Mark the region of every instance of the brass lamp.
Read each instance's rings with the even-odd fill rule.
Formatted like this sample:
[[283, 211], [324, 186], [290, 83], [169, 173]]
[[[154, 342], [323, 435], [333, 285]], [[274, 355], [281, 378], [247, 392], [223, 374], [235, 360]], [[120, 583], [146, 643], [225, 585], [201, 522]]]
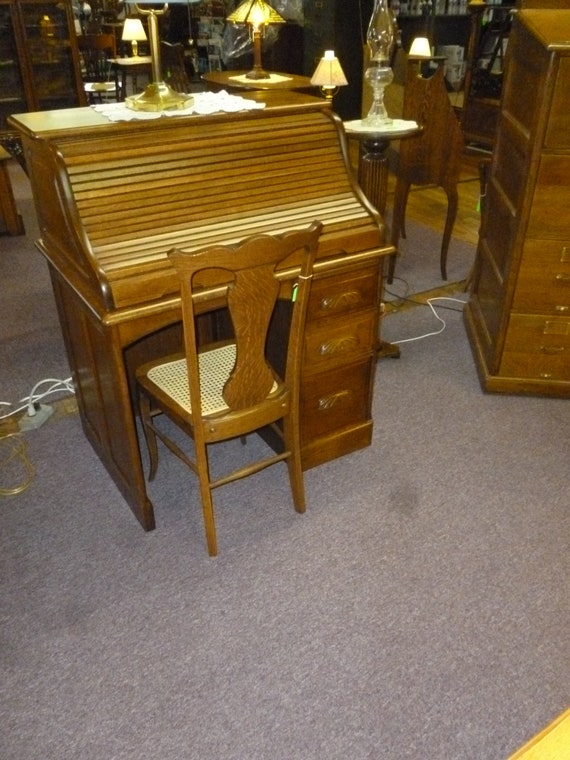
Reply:
[[[146, 11], [136, 3], [135, 7], [138, 14], [147, 16], [152, 68], [152, 74], [151, 81], [142, 94], [126, 97], [125, 102], [127, 108], [140, 111], [155, 112], [170, 110], [180, 110], [191, 106], [194, 101], [193, 96], [177, 92], [166, 83], [162, 77], [158, 23], [158, 17], [166, 13], [169, 4], [165, 4], [160, 11], [152, 7]], [[152, 0], [138, 0], [142, 3], [148, 3]], [[187, 2], [196, 2], [196, 0], [187, 0]]]
[[261, 64], [261, 39], [263, 35], [265, 27], [270, 24], [278, 24], [285, 23], [285, 19], [263, 0], [245, 0], [227, 17], [227, 21], [236, 24], [249, 24], [250, 28], [253, 45], [254, 65], [252, 70], [245, 76], [250, 79], [266, 79], [270, 77], [269, 73], [264, 71]]
[[339, 61], [333, 50], [326, 50], [311, 78], [311, 84], [320, 87], [326, 99], [331, 100], [337, 92], [339, 87], [347, 85], [348, 83]]
[[138, 41], [147, 41], [147, 37], [142, 22], [140, 18], [126, 18], [124, 22], [121, 40], [126, 41], [130, 41], [132, 46], [132, 56], [136, 58], [138, 55]]

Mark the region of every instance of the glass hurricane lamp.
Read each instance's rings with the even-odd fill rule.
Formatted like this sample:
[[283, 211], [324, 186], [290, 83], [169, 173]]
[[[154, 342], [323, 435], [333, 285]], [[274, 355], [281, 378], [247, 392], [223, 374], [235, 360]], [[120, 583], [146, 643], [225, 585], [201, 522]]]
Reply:
[[365, 73], [365, 80], [372, 90], [373, 100], [369, 111], [363, 122], [366, 126], [382, 128], [392, 123], [392, 119], [388, 115], [384, 102], [384, 90], [393, 80], [393, 72], [390, 65], [391, 55], [395, 40], [395, 27], [390, 9], [387, 0], [375, 0], [374, 7], [367, 31], [367, 44], [369, 51], [369, 63]]

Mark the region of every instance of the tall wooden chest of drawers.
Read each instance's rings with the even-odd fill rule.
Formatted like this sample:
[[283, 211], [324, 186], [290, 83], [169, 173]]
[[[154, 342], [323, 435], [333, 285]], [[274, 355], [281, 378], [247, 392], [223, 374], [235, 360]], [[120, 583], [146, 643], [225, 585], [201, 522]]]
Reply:
[[539, 394], [565, 397], [570, 395], [570, 10], [529, 10], [516, 13], [509, 42], [507, 65], [496, 142], [487, 186], [477, 259], [469, 301], [465, 311], [466, 323], [483, 387], [489, 391]]

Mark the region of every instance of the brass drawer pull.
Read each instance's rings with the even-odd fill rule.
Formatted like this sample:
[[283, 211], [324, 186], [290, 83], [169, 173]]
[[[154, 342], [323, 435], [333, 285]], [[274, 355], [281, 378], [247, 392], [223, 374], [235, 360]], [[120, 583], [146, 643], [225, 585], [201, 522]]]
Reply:
[[555, 276], [555, 280], [563, 283], [570, 282], [570, 274], [565, 274], [559, 273]]
[[327, 356], [340, 353], [345, 353], [353, 350], [358, 347], [358, 340], [352, 336], [344, 337], [326, 342], [321, 344], [318, 351], [321, 356]]
[[546, 346], [542, 345], [540, 349], [543, 354], [550, 355], [557, 355], [562, 353], [566, 350], [564, 346]]
[[356, 290], [352, 290], [334, 295], [323, 297], [320, 302], [320, 308], [324, 311], [334, 311], [356, 306], [358, 304], [363, 300], [360, 292]]
[[551, 335], [570, 335], [570, 322], [564, 321], [546, 321], [544, 325], [543, 331], [542, 331], [544, 335], [550, 334]]
[[564, 313], [570, 311], [570, 306], [564, 305], [556, 305], [555, 307], [555, 311], [558, 312], [562, 312]]
[[540, 375], [539, 375], [541, 379], [545, 379], [547, 380], [552, 378], [552, 374], [550, 373], [540, 373]]
[[317, 405], [319, 411], [326, 411], [331, 409], [344, 401], [349, 394], [349, 390], [345, 390], [319, 399]]

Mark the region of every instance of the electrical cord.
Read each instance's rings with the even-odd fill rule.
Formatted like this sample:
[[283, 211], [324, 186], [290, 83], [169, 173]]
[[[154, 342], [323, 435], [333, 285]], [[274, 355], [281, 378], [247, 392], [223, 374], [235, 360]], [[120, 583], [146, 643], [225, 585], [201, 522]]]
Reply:
[[[428, 299], [420, 301], [415, 299], [402, 296], [392, 293], [386, 289], [384, 289], [384, 292], [393, 297], [397, 299], [401, 302], [409, 303], [414, 305], [423, 306], [428, 305]], [[453, 311], [460, 311], [462, 310], [449, 306], [440, 305], [439, 308], [448, 310]], [[387, 301], [387, 304], [392, 306], [394, 311], [398, 311], [398, 307], [396, 302]], [[466, 302], [460, 301], [458, 303], [464, 303]], [[457, 300], [456, 298], [451, 300]]]
[[[417, 300], [408, 296], [410, 287], [407, 281], [400, 277], [396, 277], [393, 279], [402, 283], [405, 287], [405, 293], [402, 295], [392, 292], [386, 287], [384, 287], [384, 293], [397, 300], [393, 302], [389, 301], [387, 303], [392, 306], [396, 311], [397, 307], [397, 302], [404, 302], [416, 305], [426, 305], [426, 300]], [[438, 308], [453, 310], [458, 310], [451, 307], [442, 305]]]
[[409, 282], [400, 277], [394, 277], [394, 280], [399, 282], [403, 284], [405, 291], [404, 295], [400, 295], [396, 293], [389, 291], [385, 285], [384, 288], [384, 292], [392, 297], [401, 301], [405, 301], [407, 300], [414, 303], [418, 303], [407, 297], [410, 290]]
[[[28, 397], [21, 398], [18, 407], [0, 415], [0, 472], [9, 471], [9, 477], [18, 466], [23, 469], [23, 478], [17, 485], [10, 487], [0, 486], [0, 497], [14, 496], [26, 490], [32, 482], [35, 474], [35, 468], [28, 456], [27, 441], [18, 429], [18, 423], [11, 418], [23, 411], [27, 411], [27, 417], [34, 417], [41, 408], [41, 402], [49, 396], [58, 393], [75, 393], [71, 377], [63, 380], [54, 378], [45, 378], [34, 385]], [[0, 407], [13, 407], [10, 402], [0, 401]], [[41, 387], [45, 385], [49, 385], [45, 390]]]
[[[0, 419], [12, 416], [21, 412], [27, 410], [28, 416], [34, 416], [39, 409], [40, 403], [46, 398], [56, 393], [69, 393], [73, 395], [75, 392], [71, 377], [63, 380], [52, 378], [45, 378], [34, 385], [29, 395], [19, 400], [21, 405], [5, 414], [0, 414]], [[43, 385], [48, 383], [52, 384], [47, 389], [38, 394], [38, 390]], [[0, 401], [0, 406], [13, 406], [10, 402]]]
[[[451, 301], [462, 304], [464, 306], [466, 302], [456, 298], [450, 297], [441, 297], [428, 298], [425, 303], [421, 303], [421, 305], [427, 305], [430, 309], [437, 320], [441, 323], [441, 327], [437, 330], [432, 331], [412, 338], [397, 340], [391, 340], [390, 343], [397, 345], [414, 341], [441, 334], [445, 329], [447, 325], [444, 319], [438, 315], [433, 304], [436, 301]], [[460, 309], [450, 307], [442, 306], [439, 308], [446, 308], [458, 312], [462, 311]]]

